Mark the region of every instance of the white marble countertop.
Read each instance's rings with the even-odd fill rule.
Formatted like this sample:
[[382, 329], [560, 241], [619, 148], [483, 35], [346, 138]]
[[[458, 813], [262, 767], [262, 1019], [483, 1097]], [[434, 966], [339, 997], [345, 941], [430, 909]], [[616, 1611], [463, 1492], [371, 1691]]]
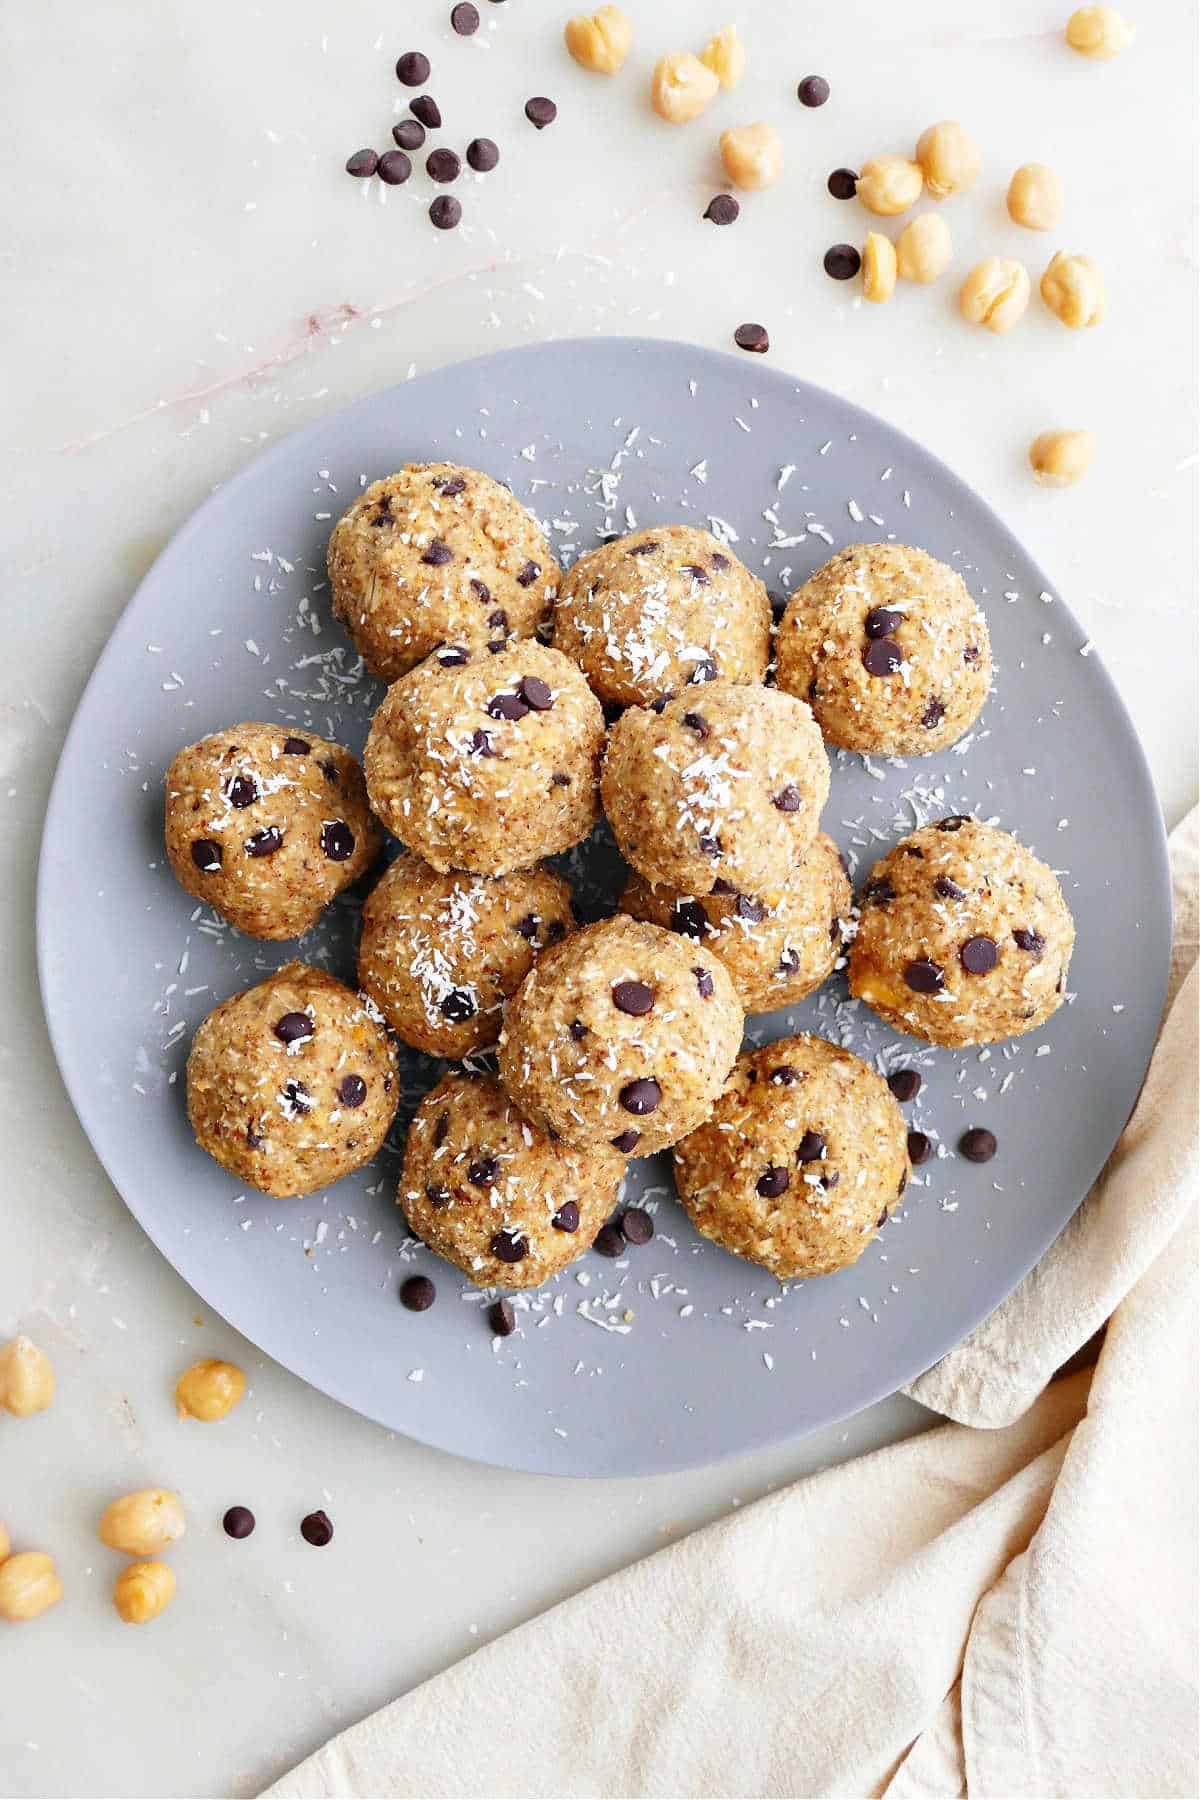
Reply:
[[[33, 885], [40, 820], [60, 743], [88, 671], [139, 576], [200, 499], [264, 445], [351, 397], [477, 351], [554, 335], [634, 331], [725, 347], [743, 319], [769, 326], [773, 361], [882, 413], [945, 458], [1001, 511], [1084, 621], [1138, 724], [1169, 822], [1193, 801], [1196, 715], [1193, 147], [1195, 16], [1177, 0], [1129, 0], [1140, 36], [1120, 62], [1093, 66], [1062, 46], [1066, 0], [963, 7], [957, 0], [740, 8], [751, 66], [744, 87], [689, 130], [671, 131], [647, 114], [643, 91], [654, 56], [703, 38], [726, 17], [682, 0], [628, 1], [638, 44], [618, 82], [586, 76], [561, 51], [562, 8], [541, 0], [479, 0], [484, 29], [468, 42], [448, 30], [449, 0], [227, 5], [42, 2], [10, 13], [6, 109], [5, 570], [3, 905], [6, 1003], [0, 1016], [0, 1102], [9, 1125], [0, 1278], [0, 1336], [27, 1329], [58, 1365], [57, 1407], [28, 1424], [0, 1419], [0, 1512], [20, 1544], [53, 1550], [67, 1586], [64, 1604], [4, 1643], [0, 1789], [7, 1795], [249, 1795], [349, 1721], [579, 1587], [779, 1482], [924, 1425], [928, 1415], [898, 1398], [811, 1440], [683, 1476], [583, 1484], [494, 1472], [424, 1450], [356, 1418], [270, 1363], [197, 1302], [128, 1217], [84, 1140], [56, 1076], [39, 1007], [33, 961]], [[997, 340], [958, 321], [953, 278], [871, 309], [821, 273], [827, 244], [864, 235], [867, 216], [825, 194], [828, 169], [909, 145], [928, 121], [960, 116], [982, 141], [985, 174], [975, 194], [949, 204], [958, 272], [987, 250], [1027, 257], [1035, 279], [1056, 246], [1008, 223], [1002, 197], [1012, 167], [1035, 158], [1058, 168], [1069, 196], [1061, 246], [1095, 254], [1107, 272], [1111, 316], [1101, 332], [1069, 335], [1035, 303], [1017, 334]], [[492, 135], [504, 154], [496, 174], [462, 182], [463, 228], [432, 231], [424, 176], [397, 190], [351, 182], [341, 164], [362, 143], [382, 145], [405, 100], [391, 65], [410, 46], [429, 52], [449, 143]], [[193, 1524], [177, 1556], [179, 1598], [151, 1633], [123, 1630], [109, 1608], [113, 1559], [95, 1543], [94, 1520], [110, 1495], [149, 1482], [181, 1489]], [[699, 218], [718, 180], [715, 130], [761, 116], [786, 138], [787, 178], [720, 231]], [[250, 1398], [221, 1426], [180, 1425], [170, 1407], [174, 1374], [195, 1354], [220, 1352], [248, 1369]], [[1090, 425], [1100, 436], [1096, 467], [1075, 491], [1039, 491], [1023, 463], [1030, 438], [1053, 424]], [[325, 1552], [298, 1541], [298, 1516], [319, 1505], [334, 1515], [338, 1535]], [[247, 1544], [224, 1540], [219, 1516], [232, 1501], [252, 1505], [260, 1524]], [[795, 80], [809, 71], [828, 76], [834, 96], [818, 113], [796, 105]], [[539, 135], [521, 116], [527, 95], [556, 98], [559, 122]]]

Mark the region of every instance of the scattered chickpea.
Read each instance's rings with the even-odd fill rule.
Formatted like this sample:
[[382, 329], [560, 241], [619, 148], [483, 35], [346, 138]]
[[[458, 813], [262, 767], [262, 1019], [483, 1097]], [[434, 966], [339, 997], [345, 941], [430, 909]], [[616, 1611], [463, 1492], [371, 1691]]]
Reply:
[[1066, 40], [1069, 46], [1084, 56], [1097, 60], [1110, 60], [1133, 43], [1136, 34], [1135, 29], [1113, 5], [1096, 4], [1080, 6], [1071, 14], [1066, 27]]
[[1104, 320], [1106, 309], [1105, 285], [1101, 270], [1089, 257], [1059, 251], [1054, 256], [1041, 277], [1040, 294], [1047, 307], [1070, 329], [1093, 328]]
[[207, 1357], [192, 1364], [180, 1377], [175, 1389], [176, 1412], [180, 1418], [189, 1417], [208, 1422], [224, 1418], [242, 1398], [245, 1390], [245, 1375], [235, 1364]]
[[732, 184], [746, 190], [757, 190], [770, 187], [778, 181], [782, 172], [783, 160], [782, 143], [775, 128], [763, 121], [728, 129], [720, 136], [719, 145], [723, 167]]
[[896, 243], [897, 273], [901, 279], [925, 285], [932, 283], [944, 272], [952, 259], [953, 248], [950, 230], [943, 216], [936, 213], [924, 213], [911, 220], [902, 231]]
[[11, 1540], [8, 1531], [0, 1521], [0, 1564], [11, 1554]]
[[105, 1509], [98, 1526], [98, 1535], [106, 1546], [138, 1557], [153, 1556], [184, 1535], [186, 1524], [182, 1504], [177, 1494], [167, 1490], [149, 1488], [131, 1493], [115, 1500]]
[[1018, 168], [1011, 178], [1006, 199], [1008, 213], [1013, 222], [1028, 229], [1043, 231], [1052, 229], [1059, 223], [1064, 201], [1062, 185], [1057, 175], [1043, 163], [1029, 163]]
[[968, 322], [982, 325], [995, 334], [1005, 334], [1020, 320], [1028, 305], [1031, 288], [1029, 276], [1022, 263], [990, 255], [975, 266], [963, 282], [959, 295], [959, 311]]
[[936, 201], [973, 187], [980, 173], [981, 158], [978, 146], [960, 123], [950, 120], [934, 124], [923, 132], [917, 142], [915, 158], [923, 171], [925, 186]]
[[0, 1617], [15, 1623], [33, 1619], [62, 1599], [63, 1588], [50, 1555], [44, 1552], [28, 1551], [9, 1556], [0, 1565]]
[[651, 81], [651, 102], [656, 113], [669, 123], [685, 123], [699, 116], [711, 102], [719, 90], [720, 83], [715, 72], [691, 52], [675, 52], [661, 58], [654, 68]]
[[51, 1406], [55, 1395], [55, 1379], [52, 1365], [47, 1355], [26, 1336], [18, 1335], [0, 1347], [0, 1406], [17, 1418], [29, 1417]]
[[173, 1599], [176, 1589], [176, 1578], [171, 1568], [160, 1560], [129, 1563], [117, 1578], [113, 1592], [113, 1602], [122, 1622], [139, 1625], [155, 1619]]
[[1096, 447], [1095, 434], [1085, 430], [1055, 430], [1041, 433], [1032, 443], [1029, 453], [1029, 461], [1039, 484], [1054, 487], [1068, 487], [1082, 478], [1092, 463]]
[[865, 299], [874, 304], [885, 304], [894, 294], [897, 276], [897, 252], [890, 239], [881, 233], [872, 232], [867, 235], [862, 254], [863, 291]]
[[737, 86], [745, 73], [746, 59], [745, 50], [737, 36], [736, 25], [727, 25], [712, 37], [701, 52], [700, 60], [716, 75], [722, 89], [731, 89]]
[[620, 70], [632, 46], [632, 26], [627, 16], [619, 6], [608, 4], [591, 15], [583, 14], [570, 18], [564, 29], [564, 41], [569, 52], [576, 62], [589, 71], [610, 75]]
[[893, 216], [905, 211], [920, 197], [925, 176], [919, 163], [898, 155], [885, 155], [867, 160], [859, 173], [856, 192], [858, 198], [872, 213], [882, 216]]

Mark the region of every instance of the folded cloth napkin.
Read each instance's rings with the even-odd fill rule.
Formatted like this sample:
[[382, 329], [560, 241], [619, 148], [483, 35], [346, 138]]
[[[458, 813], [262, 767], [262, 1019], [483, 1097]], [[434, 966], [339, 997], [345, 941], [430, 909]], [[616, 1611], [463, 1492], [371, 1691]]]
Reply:
[[[807, 1479], [600, 1583], [487, 1647], [340, 1735], [268, 1791], [298, 1800], [330, 1796], [695, 1796], [1183, 1796], [1196, 1794], [1197, 1179], [1197, 819], [1195, 812], [1172, 838], [1176, 926], [1169, 1008], [1136, 1112], [1096, 1189], [1036, 1270], [976, 1332], [910, 1389], [918, 1399], [960, 1421]], [[1096, 1368], [1051, 1378], [1107, 1322]], [[621, 1704], [596, 1706], [620, 1668]]]

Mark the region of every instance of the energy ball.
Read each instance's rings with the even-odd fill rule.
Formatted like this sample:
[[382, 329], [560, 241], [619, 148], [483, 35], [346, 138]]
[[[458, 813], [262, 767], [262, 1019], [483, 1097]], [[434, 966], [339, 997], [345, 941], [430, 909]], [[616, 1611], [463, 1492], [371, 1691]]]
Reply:
[[600, 784], [604, 808], [624, 858], [648, 881], [683, 892], [708, 893], [722, 880], [737, 891], [761, 896], [782, 886], [813, 840], [830, 781], [828, 760], [812, 713], [803, 702], [773, 689], [740, 687], [721, 681], [681, 694], [660, 709], [631, 708], [612, 726]]
[[827, 742], [841, 749], [881, 755], [925, 754], [953, 745], [978, 718], [989, 693], [992, 665], [987, 622], [960, 575], [919, 548], [892, 544], [853, 545], [832, 558], [790, 598], [776, 637], [778, 687], [808, 701]]
[[1001, 1041], [1038, 1028], [1062, 1005], [1075, 928], [1054, 872], [1007, 832], [968, 817], [951, 816], [910, 834], [874, 865], [860, 897], [861, 917], [850, 960], [850, 990], [896, 1029], [941, 1045], [960, 1046]]
[[707, 532], [688, 525], [644, 529], [588, 552], [565, 574], [555, 610], [554, 645], [579, 663], [601, 702], [613, 705], [643, 705], [720, 677], [738, 684], [762, 684], [768, 666], [771, 614], [765, 586]]
[[238, 1180], [279, 1198], [301, 1197], [333, 1183], [372, 1159], [384, 1140], [397, 1108], [397, 1055], [374, 1005], [324, 971], [293, 960], [256, 986], [228, 998], [209, 1013], [196, 1032], [187, 1063], [187, 1112], [199, 1145]]
[[599, 816], [598, 774], [605, 733], [602, 710], [578, 668], [557, 650], [526, 640], [493, 654], [473, 655], [463, 646], [445, 646], [394, 684], [374, 716], [364, 758], [371, 805], [384, 823], [405, 845], [442, 873], [456, 867], [475, 874], [502, 875], [570, 847], [588, 834]]
[[572, 1148], [524, 1118], [494, 1078], [450, 1071], [422, 1101], [410, 1126], [397, 1200], [414, 1232], [434, 1251], [452, 1263], [477, 1285], [524, 1289], [540, 1284], [586, 1251], [616, 1203], [624, 1168], [623, 1158], [609, 1147]]
[[494, 1043], [499, 1034], [503, 1004], [524, 979], [540, 950], [563, 939], [574, 927], [570, 889], [561, 877], [543, 865], [493, 878], [435, 870], [415, 856], [403, 854], [394, 861], [364, 903], [358, 958], [358, 982], [402, 1041], [429, 1055], [459, 1060]]
[[370, 486], [344, 513], [330, 536], [327, 557], [334, 613], [342, 620], [370, 672], [390, 684], [445, 642], [484, 652], [488, 645], [531, 636], [550, 611], [561, 575], [537, 521], [507, 488], [479, 471], [446, 463], [411, 464]]
[[680, 1201], [697, 1230], [729, 1251], [762, 1265], [781, 1280], [827, 1275], [856, 1261], [908, 1186], [909, 1168], [905, 1122], [885, 1080], [854, 1054], [813, 1035], [784, 1038], [740, 1057], [711, 1117], [674, 1148], [674, 1167]]
[[730, 975], [713, 952], [659, 927], [619, 915], [587, 927], [542, 955], [510, 1003], [500, 1039], [499, 1075], [510, 1096], [529, 1117], [573, 1144], [613, 1146], [624, 1154], [647, 1155], [676, 1141], [704, 1118], [715, 1101], [741, 1043], [743, 1018]]
[[737, 892], [721, 882], [703, 897], [654, 886], [635, 873], [618, 901], [621, 911], [705, 944], [721, 959], [732, 979], [740, 1003], [747, 1013], [770, 1011], [799, 1002], [822, 984], [839, 960], [851, 908], [851, 889], [835, 843], [820, 832], [784, 885], [767, 899]]
[[369, 809], [362, 771], [349, 750], [307, 731], [248, 721], [180, 750], [166, 775], [165, 839], [170, 866], [183, 889], [210, 905], [235, 928], [260, 939], [283, 940], [297, 937], [313, 925], [325, 907], [372, 864], [381, 844], [381, 832]]

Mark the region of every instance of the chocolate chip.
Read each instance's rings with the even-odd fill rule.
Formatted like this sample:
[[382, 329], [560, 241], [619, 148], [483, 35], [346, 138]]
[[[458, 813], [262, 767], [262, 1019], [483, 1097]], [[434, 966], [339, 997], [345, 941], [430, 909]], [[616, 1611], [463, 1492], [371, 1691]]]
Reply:
[[362, 1105], [365, 1100], [367, 1092], [367, 1084], [361, 1076], [351, 1073], [343, 1077], [338, 1087], [338, 1097], [342, 1105], [351, 1109], [355, 1109]]
[[314, 1103], [310, 1091], [304, 1083], [297, 1080], [291, 1080], [286, 1083], [283, 1091], [282, 1098], [288, 1111], [287, 1116], [293, 1117], [306, 1114], [311, 1111]]
[[425, 1275], [414, 1275], [404, 1281], [399, 1292], [400, 1301], [406, 1309], [415, 1312], [423, 1312], [433, 1305], [436, 1298], [436, 1290], [434, 1282]]
[[448, 545], [439, 538], [435, 537], [431, 542], [421, 557], [421, 563], [430, 566], [443, 566], [453, 560], [453, 553]]
[[539, 712], [549, 711], [554, 703], [551, 689], [543, 679], [535, 676], [526, 676], [520, 681], [518, 691], [527, 708]]
[[862, 906], [885, 906], [895, 899], [896, 891], [890, 878], [885, 876], [869, 881], [863, 890], [861, 900]]
[[827, 181], [828, 192], [835, 198], [841, 200], [849, 200], [855, 198], [858, 178], [857, 172], [845, 167], [839, 167], [831, 172]]
[[486, 712], [494, 719], [515, 722], [526, 716], [530, 709], [519, 693], [511, 692], [503, 692], [493, 696], [487, 703]]
[[469, 653], [466, 647], [458, 645], [443, 645], [436, 653], [439, 665], [445, 667], [452, 667], [465, 666], [469, 660]]
[[380, 179], [387, 185], [401, 185], [411, 177], [412, 165], [409, 157], [402, 149], [395, 149], [385, 153], [380, 157], [377, 172]]
[[736, 916], [750, 923], [760, 923], [766, 915], [766, 909], [764, 904], [751, 896], [738, 893], [735, 903], [735, 910]]
[[392, 126], [392, 136], [397, 146], [402, 150], [410, 151], [421, 148], [425, 141], [425, 129], [416, 119], [404, 119]]
[[786, 1167], [779, 1165], [770, 1165], [756, 1182], [756, 1190], [759, 1195], [766, 1198], [776, 1198], [787, 1190], [791, 1175]]
[[575, 1233], [578, 1229], [580, 1221], [580, 1213], [578, 1205], [575, 1201], [566, 1201], [556, 1212], [553, 1216], [551, 1222], [553, 1228], [564, 1233]]
[[626, 1241], [633, 1245], [640, 1246], [650, 1242], [654, 1235], [654, 1226], [652, 1218], [644, 1209], [637, 1207], [628, 1207], [622, 1214], [618, 1222], [621, 1231]]
[[588, 1034], [588, 1028], [580, 1019], [574, 1019], [568, 1028], [570, 1037], [575, 1041], [582, 1041]]
[[[924, 860], [924, 852], [918, 847], [911, 845], [902, 845], [901, 850], [902, 854], [910, 858], [918, 860]], [[845, 866], [844, 857], [843, 860], [843, 866]]]
[[930, 1160], [933, 1154], [933, 1143], [925, 1133], [914, 1130], [907, 1133], [907, 1148], [909, 1159], [913, 1166], [919, 1166]]
[[256, 1521], [253, 1512], [245, 1506], [235, 1505], [226, 1510], [222, 1520], [223, 1528], [227, 1536], [236, 1540], [245, 1539], [254, 1532]]
[[501, 1298], [492, 1303], [488, 1308], [487, 1316], [491, 1329], [496, 1336], [507, 1337], [516, 1330], [516, 1317], [514, 1308], [509, 1300]]
[[433, 1141], [435, 1147], [440, 1147], [447, 1137], [450, 1120], [449, 1110], [443, 1110], [439, 1116], [434, 1130]]
[[921, 716], [921, 723], [924, 728], [931, 729], [940, 723], [945, 716], [946, 709], [944, 704], [939, 698], [935, 697], [930, 699]]
[[252, 1150], [259, 1150], [266, 1140], [263, 1136], [256, 1132], [252, 1123], [247, 1126], [245, 1140], [248, 1148]]
[[967, 973], [974, 975], [983, 975], [992, 971], [998, 963], [999, 955], [997, 944], [987, 935], [976, 935], [965, 941], [960, 950], [960, 960]]
[[610, 1223], [601, 1228], [593, 1242], [593, 1249], [603, 1256], [615, 1259], [623, 1254], [625, 1247], [625, 1241], [619, 1227]]
[[650, 987], [638, 980], [627, 980], [615, 984], [611, 991], [612, 1002], [618, 1011], [631, 1016], [640, 1017], [650, 1012], [654, 1004], [654, 993]]
[[940, 897], [956, 901], [960, 901], [966, 898], [966, 891], [950, 878], [944, 875], [936, 878], [934, 885], [934, 891]]
[[439, 1009], [443, 1017], [452, 1023], [464, 1022], [474, 1017], [479, 1009], [471, 993], [465, 989], [455, 988], [446, 994], [439, 1003]]
[[868, 643], [862, 654], [862, 662], [868, 673], [875, 677], [887, 677], [893, 675], [901, 666], [904, 660], [903, 653], [897, 643], [892, 639], [884, 637]]
[[506, 637], [502, 637], [488, 642], [487, 647], [488, 652], [496, 655], [508, 647], [508, 641]]
[[462, 216], [462, 204], [452, 195], [440, 195], [431, 202], [429, 209], [429, 217], [432, 224], [439, 230], [448, 230], [458, 226]]
[[473, 1186], [488, 1188], [494, 1185], [499, 1173], [499, 1163], [497, 1157], [485, 1156], [474, 1161], [468, 1168], [467, 1177]]
[[695, 938], [703, 937], [708, 927], [708, 919], [703, 905], [697, 900], [677, 901], [672, 909], [671, 920], [671, 929], [680, 934]]
[[282, 748], [284, 754], [293, 755], [308, 755], [311, 750], [311, 745], [308, 741], [296, 736], [287, 736], [284, 741]]
[[696, 980], [699, 995], [703, 998], [710, 998], [714, 991], [713, 979], [710, 971], [702, 965], [698, 965], [693, 968], [693, 974]]
[[682, 572], [688, 575], [692, 581], [698, 585], [704, 586], [709, 585], [710, 581], [709, 573], [702, 565], [696, 564], [682, 565]]
[[786, 814], [794, 813], [800, 810], [802, 800], [798, 789], [794, 784], [788, 783], [773, 798], [772, 804], [779, 811]]
[[813, 1130], [807, 1130], [802, 1137], [796, 1151], [796, 1161], [803, 1165], [820, 1159], [825, 1154], [826, 1142], [822, 1134]]
[[696, 734], [702, 742], [710, 736], [710, 727], [703, 715], [695, 712], [688, 712], [683, 715], [682, 723]]
[[539, 922], [537, 915], [530, 913], [515, 923], [514, 928], [528, 943], [536, 940]]
[[483, 757], [495, 757], [497, 753], [494, 748], [490, 734], [485, 730], [481, 728], [474, 731], [470, 743], [470, 748], [472, 752]]
[[619, 1100], [622, 1107], [636, 1116], [643, 1116], [652, 1113], [658, 1106], [661, 1099], [661, 1087], [654, 1077], [645, 1077], [636, 1079], [624, 1085], [619, 1092]]
[[397, 78], [404, 86], [415, 87], [422, 85], [429, 77], [431, 70], [429, 58], [421, 52], [409, 51], [401, 55], [397, 61], [395, 70]]
[[345, 163], [346, 172], [358, 178], [374, 176], [378, 167], [379, 159], [377, 154], [373, 149], [365, 148], [353, 153]]
[[243, 809], [254, 803], [259, 797], [259, 790], [256, 782], [250, 777], [239, 774], [230, 782], [227, 793], [230, 804], [237, 809]]
[[534, 96], [527, 101], [524, 109], [526, 118], [540, 131], [553, 122], [557, 116], [557, 105], [546, 96]]
[[1013, 939], [1019, 948], [1033, 956], [1035, 960], [1039, 960], [1045, 951], [1045, 938], [1035, 930], [1026, 928], [1017, 928], [1012, 933]]
[[826, 103], [830, 95], [830, 86], [826, 79], [818, 75], [808, 75], [801, 80], [797, 89], [797, 97], [804, 106], [810, 108], [818, 108]]
[[279, 828], [272, 826], [256, 832], [248, 841], [245, 846], [248, 855], [254, 858], [269, 857], [279, 850], [283, 843], [283, 833]]
[[518, 1232], [505, 1229], [495, 1233], [491, 1240], [490, 1247], [492, 1255], [500, 1262], [511, 1265], [523, 1261], [529, 1252], [529, 1245], [525, 1237]]
[[422, 95], [410, 102], [410, 110], [420, 123], [431, 130], [439, 129], [443, 122], [439, 106], [431, 95]]
[[444, 184], [457, 180], [461, 172], [461, 160], [457, 153], [450, 149], [442, 147], [432, 151], [426, 159], [426, 172], [432, 180]]
[[861, 266], [860, 252], [853, 245], [842, 243], [831, 247], [826, 251], [823, 261], [825, 272], [833, 279], [843, 281], [851, 279], [858, 273]]
[[740, 204], [733, 196], [726, 193], [719, 193], [711, 199], [703, 214], [703, 218], [719, 226], [724, 226], [732, 223], [738, 218], [740, 211]]
[[523, 587], [528, 587], [536, 580], [541, 571], [540, 565], [530, 559], [523, 566], [516, 576], [517, 584]]
[[907, 985], [914, 993], [931, 994], [944, 990], [944, 972], [942, 966], [929, 959], [917, 959], [908, 963], [904, 972], [904, 978]]
[[761, 354], [769, 351], [769, 334], [763, 325], [753, 322], [741, 324], [735, 331], [734, 336], [735, 345], [746, 351]]
[[348, 860], [354, 852], [356, 841], [353, 833], [344, 820], [333, 820], [323, 824], [321, 836], [322, 851], [327, 859], [336, 862], [342, 862]]
[[864, 623], [864, 629], [867, 637], [872, 640], [889, 636], [902, 622], [903, 615], [895, 610], [884, 607], [875, 607], [867, 613]]
[[698, 847], [701, 854], [710, 859], [717, 859], [723, 853], [720, 838], [705, 834], [701, 834], [698, 838]]
[[958, 1148], [961, 1155], [973, 1163], [984, 1163], [991, 1160], [997, 1149], [997, 1138], [988, 1128], [975, 1127], [967, 1130], [959, 1140]]
[[651, 700], [649, 710], [660, 716], [668, 703], [675, 697], [674, 692], [670, 691]]
[[946, 832], [955, 832], [961, 829], [963, 825], [973, 822], [969, 815], [949, 815], [936, 822], [936, 829]]
[[730, 559], [720, 552], [713, 552], [710, 559], [711, 565], [715, 570], [722, 571], [726, 570], [731, 566]]
[[285, 1046], [314, 1036], [315, 1026], [312, 1020], [306, 1013], [298, 1011], [290, 1011], [281, 1016], [273, 1028], [274, 1034]]
[[461, 36], [470, 36], [479, 30], [480, 16], [477, 7], [468, 0], [460, 0], [452, 8], [450, 15], [450, 23], [455, 33]]
[[324, 1510], [319, 1510], [305, 1516], [301, 1521], [300, 1532], [305, 1541], [315, 1547], [325, 1547], [330, 1543], [334, 1534], [333, 1524]]
[[647, 539], [629, 547], [626, 551], [626, 555], [632, 558], [637, 558], [654, 552], [660, 547], [657, 539]]
[[190, 848], [192, 860], [197, 869], [203, 872], [215, 872], [222, 867], [222, 850], [220, 844], [214, 840], [199, 839], [193, 841]]
[[966, 665], [974, 665], [980, 659], [980, 649], [976, 646], [969, 646], [963, 650], [963, 660]]
[[799, 1078], [797, 1070], [792, 1065], [779, 1065], [770, 1072], [768, 1079], [771, 1085], [788, 1086], [794, 1085]]
[[477, 172], [489, 172], [495, 169], [500, 159], [499, 148], [492, 139], [480, 137], [472, 140], [467, 147], [466, 158], [470, 167]]
[[903, 1068], [892, 1072], [887, 1078], [888, 1087], [898, 1102], [907, 1103], [914, 1099], [922, 1086], [922, 1076], [916, 1069]]
[[437, 1183], [430, 1183], [426, 1185], [425, 1192], [426, 1199], [435, 1210], [443, 1210], [448, 1206], [450, 1199], [450, 1192], [444, 1185]]

